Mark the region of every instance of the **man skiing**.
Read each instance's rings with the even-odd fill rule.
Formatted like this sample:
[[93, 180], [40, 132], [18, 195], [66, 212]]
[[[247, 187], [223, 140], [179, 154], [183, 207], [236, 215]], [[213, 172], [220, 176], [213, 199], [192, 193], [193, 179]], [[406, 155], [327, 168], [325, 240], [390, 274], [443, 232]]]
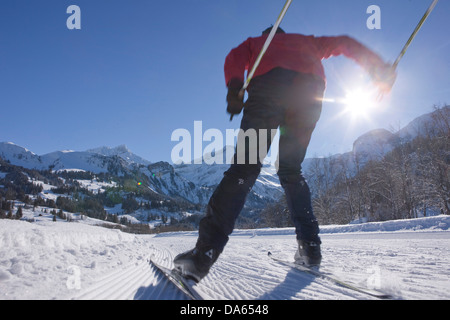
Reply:
[[[395, 80], [395, 71], [376, 54], [349, 36], [319, 37], [285, 33], [282, 29], [278, 28], [270, 46], [261, 61], [248, 88], [248, 98], [245, 103], [242, 89], [244, 81], [244, 73], [252, 68], [259, 53], [272, 28], [267, 28], [260, 37], [251, 37], [230, 52], [226, 58], [224, 67], [226, 84], [228, 88], [227, 101], [227, 112], [234, 116], [244, 110], [241, 126], [241, 130], [280, 129], [278, 173], [280, 182], [285, 192], [287, 203], [295, 229], [298, 248], [294, 256], [296, 263], [308, 266], [319, 266], [322, 261], [318, 223], [313, 213], [310, 190], [302, 174], [301, 168], [311, 136], [321, 113], [323, 96], [326, 85], [325, 73], [321, 60], [334, 56], [343, 55], [354, 60], [371, 75], [374, 82], [383, 93], [389, 92]], [[175, 269], [184, 276], [199, 281], [205, 277], [222, 252], [234, 227], [235, 221], [243, 208], [247, 195], [253, 186], [261, 170], [263, 158], [259, 158], [255, 164], [250, 161], [253, 151], [257, 156], [266, 155], [272, 141], [270, 136], [258, 137], [257, 147], [263, 145], [265, 150], [251, 149], [247, 141], [237, 140], [245, 145], [245, 162], [238, 161], [236, 152], [233, 163], [212, 195], [206, 209], [206, 215], [200, 222], [198, 239], [194, 249], [178, 255], [174, 260]], [[260, 143], [259, 138], [266, 139], [265, 143]]]

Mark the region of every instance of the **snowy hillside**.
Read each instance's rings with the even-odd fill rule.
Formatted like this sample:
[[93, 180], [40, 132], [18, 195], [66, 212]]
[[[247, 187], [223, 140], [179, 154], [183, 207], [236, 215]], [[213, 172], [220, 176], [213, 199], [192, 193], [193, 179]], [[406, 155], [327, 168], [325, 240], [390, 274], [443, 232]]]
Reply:
[[[311, 158], [306, 158], [302, 166], [307, 179], [311, 181], [315, 179], [319, 172], [331, 171], [340, 172], [343, 166], [347, 170], [349, 175], [353, 175], [366, 164], [369, 160], [380, 160], [388, 153], [404, 143], [412, 141], [415, 137], [427, 135], [433, 136], [440, 132], [448, 132], [450, 119], [450, 106], [446, 106], [434, 111], [423, 115], [415, 119], [405, 126], [396, 132], [392, 132], [385, 129], [374, 129], [358, 137], [353, 144], [353, 148], [351, 151], [341, 154], [330, 155], [329, 157]], [[333, 163], [338, 169], [329, 168], [330, 163]]]
[[[169, 233], [156, 235], [134, 235], [95, 226], [96, 221], [92, 219], [82, 220], [77, 222], [51, 221], [51, 215], [24, 210], [24, 219], [34, 217], [35, 222], [11, 220], [0, 220], [0, 299], [136, 299], [140, 300], [175, 299], [186, 299], [166, 279], [148, 264], [148, 259], [153, 253], [159, 261], [169, 267], [174, 256], [180, 252], [191, 248], [196, 240], [196, 232]], [[398, 299], [450, 299], [450, 216], [438, 216], [427, 218], [355, 225], [322, 227], [323, 255], [322, 270], [359, 286], [376, 288], [393, 295]], [[228, 245], [209, 275], [196, 288], [208, 299], [233, 300], [249, 299], [253, 300], [340, 299], [371, 299], [371, 297], [339, 287], [326, 280], [315, 278], [279, 265], [267, 257], [267, 250], [284, 259], [292, 259], [296, 246], [293, 228], [278, 229], [236, 230], [231, 237]]]

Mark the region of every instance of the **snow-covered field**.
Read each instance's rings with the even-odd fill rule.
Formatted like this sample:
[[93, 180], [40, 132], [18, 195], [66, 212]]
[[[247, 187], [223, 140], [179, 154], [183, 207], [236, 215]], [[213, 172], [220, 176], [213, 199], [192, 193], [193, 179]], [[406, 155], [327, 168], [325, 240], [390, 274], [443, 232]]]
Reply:
[[[168, 281], [149, 266], [148, 259], [153, 253], [162, 264], [170, 267], [174, 256], [178, 253], [191, 248], [196, 242], [196, 232], [171, 233], [156, 235], [133, 235], [92, 225], [93, 220], [75, 222], [51, 221], [50, 215], [44, 215], [32, 223], [24, 221], [0, 220], [0, 299], [150, 299], [186, 299]], [[344, 226], [327, 226], [321, 228], [323, 259], [322, 270], [359, 286], [377, 288], [394, 295], [396, 299], [450, 299], [450, 216], [440, 216], [420, 219]], [[365, 295], [339, 287], [327, 280], [319, 279], [279, 265], [266, 256], [268, 251], [279, 257], [292, 260], [296, 247], [293, 228], [279, 229], [236, 230], [230, 238], [229, 244], [210, 273], [196, 288], [208, 299], [235, 300], [346, 299], [372, 299]]]

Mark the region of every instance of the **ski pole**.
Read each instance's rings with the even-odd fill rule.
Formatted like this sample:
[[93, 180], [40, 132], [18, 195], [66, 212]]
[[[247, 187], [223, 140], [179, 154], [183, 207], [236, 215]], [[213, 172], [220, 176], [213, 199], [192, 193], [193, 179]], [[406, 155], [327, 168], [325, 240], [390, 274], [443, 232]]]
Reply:
[[396, 69], [400, 61], [406, 52], [408, 48], [425, 21], [433, 10], [439, 0], [434, 0], [421, 19], [413, 32], [403, 48], [393, 65], [393, 69]]
[[254, 64], [243, 86], [242, 90], [246, 90], [258, 66], [260, 62], [271, 42], [275, 34], [290, 5], [292, 1], [293, 0], [287, 0], [282, 10], [277, 19], [275, 24], [272, 28]]
[[[292, 0], [287, 0], [284, 6], [269, 34], [256, 60], [251, 70], [248, 74], [247, 78], [239, 94], [243, 96], [245, 91], [247, 88], [260, 62], [271, 42], [274, 36], [290, 5], [291, 4]], [[232, 121], [233, 117], [231, 114], [230, 121]]]

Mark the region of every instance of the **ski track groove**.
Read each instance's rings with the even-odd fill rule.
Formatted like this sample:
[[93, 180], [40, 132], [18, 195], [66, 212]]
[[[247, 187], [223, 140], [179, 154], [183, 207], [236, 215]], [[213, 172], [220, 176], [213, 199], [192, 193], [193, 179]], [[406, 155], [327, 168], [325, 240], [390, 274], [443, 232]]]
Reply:
[[85, 291], [75, 299], [82, 299], [80, 300], [89, 299], [94, 299], [111, 286], [112, 286], [116, 283], [116, 279], [122, 277], [122, 274], [126, 274], [128, 272], [128, 268], [126, 269], [121, 269], [110, 273], [97, 281], [86, 289], [82, 290]]
[[143, 275], [138, 271], [142, 270], [142, 265], [146, 262], [143, 262], [137, 265], [135, 263], [131, 266], [111, 273], [104, 278], [98, 281], [92, 286], [84, 293], [77, 298], [83, 300], [87, 299], [91, 300], [95, 300], [99, 299], [103, 300], [114, 299], [112, 298], [121, 299], [124, 295], [124, 291], [126, 294], [126, 289], [118, 290], [128, 285], [129, 281], [134, 281], [133, 284], [137, 281], [142, 279]]
[[248, 298], [247, 291], [252, 285], [245, 282], [246, 286], [242, 288], [242, 284], [245, 281], [236, 281], [237, 275], [241, 276], [246, 278], [245, 273], [240, 267], [236, 267], [233, 263], [225, 261], [226, 260], [222, 259], [213, 272], [216, 276], [213, 283], [221, 284], [222, 289], [226, 294], [226, 298], [234, 300], [243, 300]]
[[[113, 272], [99, 280], [89, 287], [81, 294], [74, 298], [78, 300], [126, 300], [133, 299], [156, 300], [160, 299], [175, 300], [185, 300], [184, 295], [171, 285], [171, 282], [151, 267], [148, 261], [143, 261], [127, 268]], [[161, 256], [167, 257], [167, 253]]]
[[119, 300], [129, 299], [133, 297], [132, 293], [135, 291], [136, 287], [139, 287], [139, 284], [146, 284], [145, 277], [147, 273], [146, 271], [143, 275], [139, 272], [143, 269], [138, 267], [130, 272], [134, 275], [130, 277], [125, 277], [121, 279], [120, 283], [114, 288], [117, 289], [111, 292], [113, 293], [104, 299], [112, 300], [116, 300], [121, 299]]
[[223, 285], [223, 279], [217, 271], [216, 269], [212, 269], [211, 271], [205, 279], [200, 284], [203, 290], [204, 291], [208, 291], [207, 295], [212, 299], [228, 299], [226, 298], [230, 296], [230, 293], [228, 287]]

